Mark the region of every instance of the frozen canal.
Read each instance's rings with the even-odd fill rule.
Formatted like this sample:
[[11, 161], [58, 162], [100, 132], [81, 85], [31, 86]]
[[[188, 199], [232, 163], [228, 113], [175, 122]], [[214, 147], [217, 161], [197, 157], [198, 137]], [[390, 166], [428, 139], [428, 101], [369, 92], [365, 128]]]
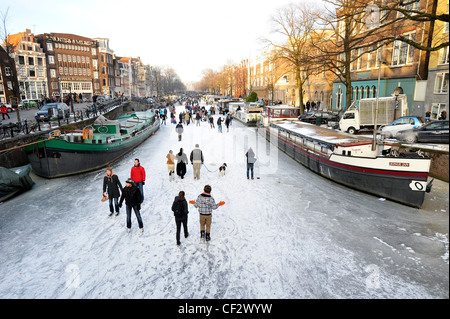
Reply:
[[[100, 203], [104, 170], [55, 180], [47, 180], [33, 176], [37, 184], [34, 189], [0, 205], [0, 298], [449, 298], [448, 184], [437, 182], [422, 211], [352, 190], [318, 176], [280, 152], [270, 151], [271, 165], [263, 167], [268, 153], [265, 141], [256, 138], [255, 129], [245, 127], [234, 120], [229, 132], [219, 133], [203, 121], [200, 128], [192, 124], [185, 128], [182, 142], [178, 142], [173, 123], [163, 127], [143, 144], [114, 165], [113, 169], [124, 185], [135, 158], [139, 158], [147, 173], [147, 180], [144, 187], [145, 197], [141, 210], [145, 232], [140, 236], [134, 214], [131, 234], [126, 233], [124, 206], [118, 217], [108, 217], [108, 203]], [[174, 217], [170, 209], [174, 196], [183, 189], [188, 200], [196, 199], [205, 184], [210, 184], [215, 201], [224, 200], [226, 204], [213, 213], [210, 243], [200, 243], [197, 210], [190, 204], [189, 225], [190, 237], [181, 239], [181, 246], [176, 246]], [[182, 146], [188, 156], [197, 142], [203, 151], [206, 166], [202, 167], [200, 181], [194, 180], [190, 164], [184, 180], [169, 182], [165, 156], [171, 148], [176, 153]], [[246, 180], [245, 152], [250, 145], [257, 153], [255, 180]], [[228, 166], [226, 177], [219, 177], [216, 170], [224, 161]]]

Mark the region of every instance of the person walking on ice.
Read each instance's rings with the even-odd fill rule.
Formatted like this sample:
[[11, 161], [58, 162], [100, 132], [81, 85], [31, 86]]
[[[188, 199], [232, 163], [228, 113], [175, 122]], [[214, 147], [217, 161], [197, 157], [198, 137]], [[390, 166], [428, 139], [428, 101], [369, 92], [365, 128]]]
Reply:
[[122, 195], [119, 202], [119, 207], [122, 207], [123, 202], [125, 199], [127, 217], [126, 222], [127, 232], [129, 233], [131, 229], [131, 210], [134, 210], [137, 219], [141, 235], [143, 232], [143, 224], [142, 219], [140, 213], [142, 199], [140, 191], [138, 187], [134, 186], [134, 181], [130, 178], [127, 179], [125, 188], [123, 190]]
[[145, 183], [146, 176], [144, 167], [141, 166], [140, 163], [139, 159], [135, 158], [134, 165], [131, 169], [130, 178], [134, 181], [135, 185], [139, 188], [141, 195], [141, 202], [145, 201], [144, 200], [144, 196], [143, 187]]
[[170, 150], [166, 157], [167, 159], [167, 163], [169, 175], [169, 181], [170, 181], [174, 180], [175, 176], [175, 162], [176, 156], [174, 155], [172, 150]]
[[176, 166], [177, 175], [181, 177], [181, 179], [184, 179], [184, 175], [186, 174], [187, 168], [186, 166], [188, 163], [187, 155], [183, 152], [183, 148], [180, 148], [179, 154], [178, 152], [176, 156], [177, 162], [177, 168]]
[[210, 241], [210, 234], [212, 218], [212, 210], [216, 210], [220, 206], [222, 206], [226, 203], [223, 201], [221, 201], [217, 204], [211, 194], [212, 189], [210, 185], [205, 185], [204, 188], [203, 193], [199, 195], [196, 201], [192, 200], [188, 202], [198, 209], [200, 216], [200, 235], [201, 239], [206, 239], [206, 241]]
[[[115, 207], [116, 216], [120, 215], [119, 214], [119, 206], [118, 201], [120, 197], [120, 193], [123, 192], [123, 188], [117, 175], [113, 174], [112, 168], [106, 168], [106, 175], [103, 182], [103, 195], [108, 196], [110, 212], [109, 216], [112, 216], [114, 212]], [[114, 206], [112, 205], [114, 200]], [[118, 191], [120, 187], [120, 192]]]
[[182, 134], [184, 130], [181, 120], [180, 121], [177, 125], [175, 129], [178, 134], [178, 141], [182, 141]]
[[203, 165], [204, 159], [203, 154], [200, 148], [199, 149], [199, 144], [196, 144], [194, 149], [191, 153], [190, 156], [190, 160], [193, 166], [194, 175], [194, 179], [199, 179], [200, 177], [200, 170], [202, 163]]
[[189, 236], [187, 224], [188, 218], [188, 206], [187, 202], [185, 198], [185, 191], [180, 191], [178, 196], [176, 196], [172, 205], [172, 210], [174, 214], [176, 225], [176, 237], [177, 245], [181, 245], [180, 239], [181, 225], [183, 224], [184, 235], [186, 239]]
[[249, 179], [250, 178], [249, 173], [250, 170], [251, 172], [251, 179], [254, 179], [254, 164], [256, 161], [255, 154], [251, 147], [250, 147], [246, 154], [247, 160], [247, 179]]

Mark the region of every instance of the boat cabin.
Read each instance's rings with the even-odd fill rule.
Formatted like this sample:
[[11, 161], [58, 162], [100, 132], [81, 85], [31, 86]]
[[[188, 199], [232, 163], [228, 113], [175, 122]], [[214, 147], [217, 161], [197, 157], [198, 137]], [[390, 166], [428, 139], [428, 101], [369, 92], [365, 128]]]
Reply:
[[261, 121], [264, 126], [268, 126], [269, 123], [284, 120], [297, 120], [300, 113], [300, 108], [298, 107], [283, 105], [276, 105], [272, 106], [266, 106], [264, 111], [261, 117]]

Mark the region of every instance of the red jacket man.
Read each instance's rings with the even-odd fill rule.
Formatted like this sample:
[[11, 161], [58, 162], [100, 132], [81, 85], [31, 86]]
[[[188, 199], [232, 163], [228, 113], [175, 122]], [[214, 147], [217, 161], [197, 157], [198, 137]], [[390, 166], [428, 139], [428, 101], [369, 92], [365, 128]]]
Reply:
[[141, 165], [140, 167], [140, 163], [138, 159], [135, 159], [135, 163], [131, 170], [131, 174], [130, 176], [132, 180], [136, 183], [143, 182], [145, 182], [145, 170]]
[[145, 177], [146, 179], [145, 173], [145, 169], [141, 166], [140, 165], [139, 159], [135, 159], [134, 166], [132, 167], [130, 177], [136, 185], [140, 191], [141, 195], [141, 199], [143, 203], [144, 197], [143, 186], [145, 183]]

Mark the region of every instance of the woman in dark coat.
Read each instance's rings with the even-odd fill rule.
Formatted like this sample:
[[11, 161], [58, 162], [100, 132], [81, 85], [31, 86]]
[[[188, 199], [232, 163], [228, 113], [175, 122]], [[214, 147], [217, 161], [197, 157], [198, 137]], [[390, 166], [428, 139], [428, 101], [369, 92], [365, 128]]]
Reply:
[[181, 179], [183, 179], [185, 174], [186, 174], [187, 169], [186, 166], [188, 163], [187, 155], [183, 152], [183, 148], [180, 148], [180, 152], [176, 154], [177, 162], [177, 168], [176, 166], [177, 175], [181, 177]]
[[181, 245], [180, 238], [181, 224], [183, 224], [184, 234], [185, 238], [187, 238], [189, 234], [188, 231], [187, 225], [188, 215], [188, 207], [187, 202], [185, 198], [185, 193], [184, 191], [180, 191], [178, 196], [176, 196], [172, 206], [172, 210], [174, 213], [175, 220], [177, 229], [176, 236], [177, 245]]
[[[119, 215], [119, 207], [118, 200], [123, 189], [119, 179], [117, 175], [113, 174], [112, 168], [106, 168], [106, 175], [103, 182], [103, 192], [104, 196], [108, 196], [109, 200], [109, 204], [110, 212], [109, 217], [114, 213], [113, 201], [114, 199], [114, 203], [116, 214], [116, 216]], [[118, 191], [120, 187], [120, 192]]]

